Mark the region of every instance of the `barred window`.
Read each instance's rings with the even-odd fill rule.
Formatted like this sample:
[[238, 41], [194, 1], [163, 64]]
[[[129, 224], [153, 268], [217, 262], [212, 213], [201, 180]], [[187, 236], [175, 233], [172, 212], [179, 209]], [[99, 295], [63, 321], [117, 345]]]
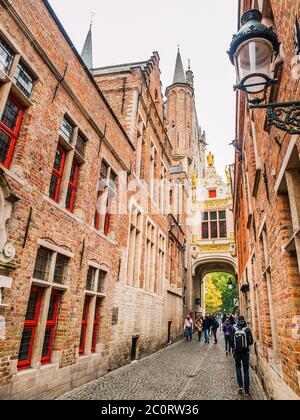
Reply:
[[86, 285], [86, 290], [90, 291], [94, 291], [95, 289], [95, 284], [96, 280], [97, 270], [96, 268], [90, 266], [88, 270], [87, 280]]
[[52, 252], [42, 247], [38, 250], [35, 266], [33, 278], [45, 281], [49, 281], [50, 266], [51, 262]]
[[97, 288], [97, 292], [100, 293], [104, 293], [105, 289], [105, 283], [107, 275], [107, 272], [103, 271], [104, 270], [99, 270], [98, 283]]
[[77, 140], [75, 148], [78, 153], [83, 157], [84, 157], [85, 153], [86, 140], [80, 132], [77, 137]]
[[30, 98], [33, 90], [34, 82], [34, 78], [32, 74], [25, 65], [21, 62], [17, 65], [17, 70], [16, 74], [15, 79], [16, 84], [21, 91], [29, 98]]
[[54, 274], [54, 280], [53, 278], [54, 283], [60, 284], [64, 284], [66, 277], [67, 271], [67, 267], [69, 262], [69, 258], [63, 255], [59, 254], [57, 254], [55, 269]]
[[0, 69], [2, 70], [6, 73], [8, 73], [11, 67], [13, 59], [14, 59], [14, 55], [12, 51], [5, 42], [1, 39], [0, 40]]
[[72, 123], [67, 117], [64, 117], [61, 128], [62, 133], [71, 141], [73, 136], [74, 125]]

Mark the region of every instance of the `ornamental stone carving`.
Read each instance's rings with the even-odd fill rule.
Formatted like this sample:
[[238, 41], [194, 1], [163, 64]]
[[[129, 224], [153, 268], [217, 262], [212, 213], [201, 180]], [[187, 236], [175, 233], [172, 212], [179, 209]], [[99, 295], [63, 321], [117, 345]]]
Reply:
[[15, 257], [16, 253], [15, 248], [13, 244], [8, 242], [7, 224], [11, 216], [13, 206], [18, 200], [18, 198], [12, 194], [11, 190], [2, 170], [0, 168], [0, 269], [2, 270], [7, 267], [10, 267], [10, 264]]

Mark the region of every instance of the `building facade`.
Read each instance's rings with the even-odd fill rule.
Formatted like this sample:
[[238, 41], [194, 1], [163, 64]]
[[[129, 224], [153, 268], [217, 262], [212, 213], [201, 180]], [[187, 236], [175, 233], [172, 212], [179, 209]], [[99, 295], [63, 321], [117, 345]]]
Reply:
[[[238, 141], [235, 170], [234, 213], [236, 228], [242, 313], [246, 316], [253, 329], [256, 341], [252, 361], [271, 399], [300, 399], [300, 337], [299, 333], [300, 287], [300, 251], [299, 247], [300, 181], [299, 175], [300, 163], [299, 157], [300, 149], [299, 135], [290, 135], [266, 124], [266, 110], [249, 110], [244, 94], [239, 93], [237, 103], [237, 137]], [[290, 0], [284, 1], [263, 0], [257, 1], [243, 0], [239, 2], [239, 15], [251, 8], [259, 9], [262, 13], [265, 24], [272, 25], [278, 34], [281, 45], [280, 55], [276, 63], [276, 76], [279, 81], [278, 86], [271, 90], [269, 102], [285, 102], [299, 99], [299, 47], [300, 43], [299, 20], [300, 16], [299, 1]]]
[[193, 302], [195, 312], [205, 315], [205, 276], [213, 272], [226, 272], [235, 276], [237, 273], [237, 263], [236, 256], [235, 235], [233, 219], [233, 204], [231, 180], [231, 175], [228, 168], [226, 172], [226, 184], [217, 172], [215, 166], [215, 159], [211, 152], [207, 155], [207, 169], [204, 178], [195, 181], [193, 188], [193, 215], [194, 221], [193, 226], [192, 245], [192, 257], [193, 265], [192, 269], [193, 281]]
[[[187, 218], [191, 196], [190, 180], [192, 174], [200, 177], [204, 159], [196, 111], [191, 69], [184, 73], [180, 53], [177, 58], [173, 84], [168, 88], [166, 104], [161, 91], [159, 56], [156, 52], [148, 61], [93, 70], [92, 51], [92, 30], [88, 35], [82, 55], [78, 53], [46, 0], [0, 0], [0, 308], [0, 399], [54, 398], [71, 389], [103, 375], [109, 371], [153, 352], [165, 345], [182, 337], [184, 315], [192, 310], [191, 298], [192, 270], [189, 258], [191, 233]], [[178, 95], [177, 110], [172, 107], [170, 98]]]

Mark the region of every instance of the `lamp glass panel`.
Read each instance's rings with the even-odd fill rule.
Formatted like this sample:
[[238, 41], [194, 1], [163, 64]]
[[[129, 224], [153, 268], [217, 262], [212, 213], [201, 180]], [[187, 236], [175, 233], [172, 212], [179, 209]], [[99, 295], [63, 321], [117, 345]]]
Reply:
[[[248, 78], [245, 84], [247, 88], [248, 93], [253, 94], [263, 91], [266, 82], [266, 78], [272, 78], [272, 71], [273, 49], [271, 44], [267, 41], [260, 39], [251, 40], [243, 45], [239, 50], [237, 54], [236, 61], [238, 78], [239, 84], [243, 79]], [[257, 74], [260, 74], [264, 76], [258, 76]]]

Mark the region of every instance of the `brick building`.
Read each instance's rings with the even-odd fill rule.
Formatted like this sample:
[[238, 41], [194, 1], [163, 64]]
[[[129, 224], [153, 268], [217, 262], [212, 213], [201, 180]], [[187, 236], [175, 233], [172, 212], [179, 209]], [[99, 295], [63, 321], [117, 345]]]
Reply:
[[[270, 397], [276, 399], [300, 399], [300, 337], [299, 333], [300, 299], [300, 250], [299, 246], [300, 180], [299, 176], [300, 162], [299, 158], [300, 148], [299, 136], [288, 134], [272, 126], [266, 125], [266, 110], [249, 110], [244, 93], [239, 93], [237, 99], [237, 138], [239, 142], [236, 158], [234, 206], [239, 266], [242, 311], [252, 326], [256, 340], [252, 361], [259, 374]], [[282, 102], [298, 100], [300, 96], [299, 81], [299, 47], [300, 33], [299, 29], [300, 7], [299, 1], [291, 0], [280, 1], [272, 0], [262, 0], [258, 1], [240, 0], [239, 5], [240, 16], [249, 9], [254, 8], [259, 9], [263, 15], [263, 23], [273, 26], [279, 37], [281, 43], [280, 54], [276, 63], [275, 73], [280, 83], [270, 90], [270, 102]]]
[[216, 171], [214, 155], [210, 152], [207, 157], [208, 165], [204, 178], [197, 180], [193, 186], [193, 215], [194, 221], [193, 225], [192, 246], [192, 259], [193, 263], [192, 272], [194, 280], [193, 285], [193, 293], [194, 297], [193, 302], [196, 312], [204, 316], [206, 312], [205, 305], [205, 291], [206, 287], [205, 283], [205, 279], [208, 274], [219, 272], [226, 272], [236, 277], [237, 271], [237, 267], [235, 238], [233, 218], [233, 203], [231, 183], [231, 174], [228, 167], [226, 171], [226, 184], [221, 176]]
[[[186, 216], [189, 210], [191, 174], [200, 176], [204, 159], [200, 143], [200, 132], [196, 113], [192, 71], [184, 73], [180, 53], [177, 59], [173, 84], [167, 89], [167, 104], [161, 92], [159, 56], [156, 52], [148, 61], [93, 70], [91, 29], [80, 57], [46, 0], [0, 0], [0, 315], [0, 398], [51, 398], [102, 375], [115, 368], [151, 353], [182, 336], [183, 316], [192, 308], [190, 293], [192, 278], [189, 258], [191, 235]], [[176, 110], [172, 107], [171, 95], [177, 97], [178, 103]]]

